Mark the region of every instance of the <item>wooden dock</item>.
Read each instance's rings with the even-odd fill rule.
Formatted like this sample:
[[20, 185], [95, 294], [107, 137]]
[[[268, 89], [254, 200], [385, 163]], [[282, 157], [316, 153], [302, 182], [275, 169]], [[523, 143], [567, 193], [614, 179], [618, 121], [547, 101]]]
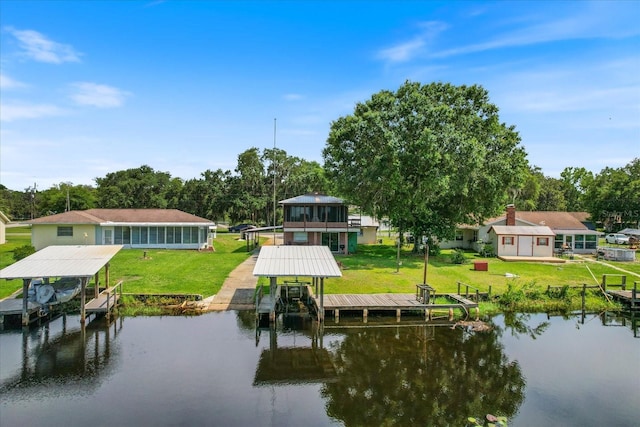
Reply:
[[635, 287], [631, 290], [608, 290], [607, 293], [615, 299], [622, 302], [630, 307], [632, 311], [640, 310], [640, 293], [637, 292]]
[[[23, 298], [6, 298], [0, 302], [0, 325], [3, 325], [5, 320], [5, 316], [21, 316], [23, 312]], [[27, 316], [30, 323], [41, 317], [39, 316], [31, 316], [35, 313], [38, 313], [41, 307], [39, 303], [28, 301], [27, 304]]]
[[281, 293], [281, 286], [277, 286], [276, 290], [274, 295], [264, 294], [262, 287], [259, 287], [258, 292], [255, 299], [256, 311], [256, 316], [259, 320], [263, 315], [269, 315], [269, 320], [274, 322], [276, 314], [276, 306], [279, 300]]
[[[602, 286], [606, 293], [616, 300], [628, 305], [631, 311], [640, 310], [640, 293], [638, 290], [639, 281], [634, 281], [632, 289], [627, 289], [627, 279], [626, 275], [610, 274], [604, 274], [602, 281]], [[616, 278], [618, 283], [611, 283], [611, 279], [616, 280]], [[619, 288], [619, 290], [614, 290], [610, 288]]]
[[105, 314], [107, 318], [109, 318], [112, 310], [117, 306], [122, 294], [122, 280], [114, 286], [104, 290], [95, 298], [87, 302], [84, 308], [85, 314], [87, 316], [91, 314]]
[[[417, 298], [415, 294], [330, 294], [324, 296], [323, 307], [325, 312], [332, 312], [337, 323], [341, 311], [362, 311], [363, 322], [367, 322], [369, 312], [376, 311], [380, 312], [387, 311], [395, 311], [397, 321], [400, 321], [402, 312], [409, 313], [423, 312], [426, 320], [432, 319], [434, 313], [441, 310], [448, 312], [449, 318], [453, 317], [453, 311], [458, 308], [468, 315], [469, 311], [473, 309], [478, 310], [478, 304], [457, 294], [440, 294], [436, 297], [445, 297], [453, 302], [444, 304], [434, 303], [424, 303]], [[320, 307], [319, 297], [313, 296], [316, 307]]]

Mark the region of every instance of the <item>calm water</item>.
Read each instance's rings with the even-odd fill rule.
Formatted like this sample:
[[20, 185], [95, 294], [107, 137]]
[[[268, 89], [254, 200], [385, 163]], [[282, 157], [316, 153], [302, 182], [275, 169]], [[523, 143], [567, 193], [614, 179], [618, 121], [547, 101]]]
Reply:
[[375, 325], [375, 320], [366, 327], [332, 326], [329, 321], [321, 332], [311, 322], [279, 323], [276, 329], [256, 330], [251, 313], [225, 312], [193, 317], [130, 317], [89, 325], [83, 332], [76, 316], [67, 316], [27, 331], [6, 329], [0, 333], [0, 427], [33, 425], [54, 426], [396, 426], [463, 426], [467, 417], [491, 413], [509, 416], [509, 426], [640, 426], [640, 341], [624, 319], [594, 316], [564, 318], [533, 315], [493, 318], [494, 329], [484, 333], [443, 326], [406, 325]]

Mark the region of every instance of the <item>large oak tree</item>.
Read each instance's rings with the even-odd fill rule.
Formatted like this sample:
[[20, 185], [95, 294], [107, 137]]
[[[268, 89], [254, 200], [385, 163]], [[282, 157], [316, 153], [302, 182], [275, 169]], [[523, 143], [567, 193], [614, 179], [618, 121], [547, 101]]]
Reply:
[[449, 238], [453, 237], [456, 224], [478, 222], [501, 211], [508, 200], [508, 189], [519, 187], [528, 166], [524, 149], [520, 145], [520, 138], [514, 127], [500, 122], [497, 106], [490, 102], [488, 92], [480, 86], [457, 86], [445, 83], [422, 84], [414, 82], [406, 82], [395, 92], [384, 90], [375, 94], [365, 102], [357, 104], [353, 113], [332, 122], [329, 136], [323, 152], [326, 172], [340, 193], [369, 212], [388, 217], [403, 230], [410, 230], [418, 236], [422, 235]]

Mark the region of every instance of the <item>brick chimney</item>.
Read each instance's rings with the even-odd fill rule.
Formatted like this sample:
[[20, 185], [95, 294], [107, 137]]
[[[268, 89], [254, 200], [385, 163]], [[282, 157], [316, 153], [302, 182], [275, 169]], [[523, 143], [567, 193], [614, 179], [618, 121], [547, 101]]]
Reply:
[[515, 206], [514, 204], [510, 204], [506, 206], [506, 225], [509, 226], [515, 226], [516, 224], [516, 213]]

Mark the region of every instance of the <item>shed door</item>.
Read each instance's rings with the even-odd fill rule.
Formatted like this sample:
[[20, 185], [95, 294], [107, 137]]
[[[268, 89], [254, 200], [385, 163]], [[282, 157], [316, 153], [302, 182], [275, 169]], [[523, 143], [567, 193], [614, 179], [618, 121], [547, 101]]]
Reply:
[[533, 236], [519, 236], [518, 241], [518, 256], [533, 256]]

